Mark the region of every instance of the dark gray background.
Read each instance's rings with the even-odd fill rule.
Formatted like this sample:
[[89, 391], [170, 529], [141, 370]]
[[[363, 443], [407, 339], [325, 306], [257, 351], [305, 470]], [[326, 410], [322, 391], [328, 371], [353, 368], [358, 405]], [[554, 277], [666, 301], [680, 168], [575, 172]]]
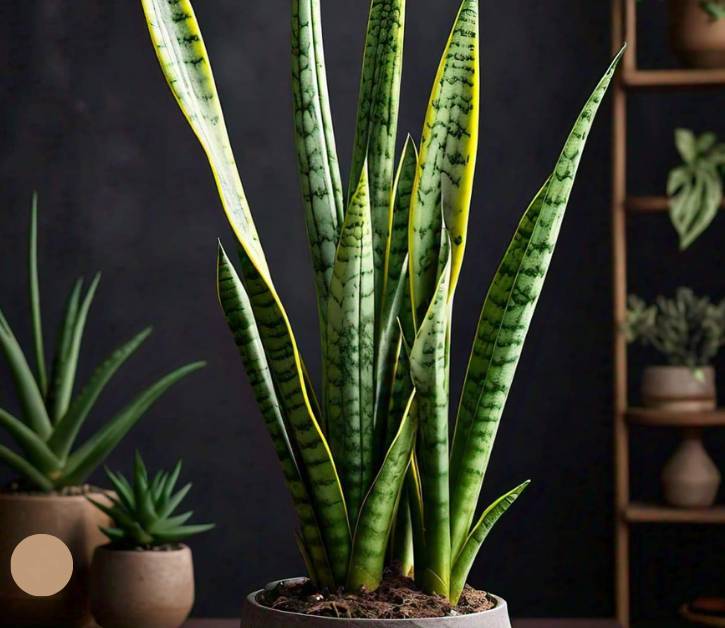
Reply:
[[[243, 593], [271, 579], [303, 572], [292, 537], [293, 515], [273, 453], [215, 298], [214, 273], [216, 237], [232, 243], [205, 159], [161, 77], [138, 2], [7, 0], [0, 4], [0, 60], [2, 80], [0, 196], [1, 304], [19, 334], [28, 339], [24, 262], [27, 213], [32, 189], [40, 190], [41, 266], [45, 320], [50, 334], [55, 328], [64, 296], [76, 274], [104, 273], [84, 345], [80, 380], [107, 351], [150, 322], [157, 331], [110, 388], [89, 427], [97, 425], [144, 383], [182, 362], [205, 357], [210, 365], [165, 396], [111, 457], [112, 466], [128, 470], [133, 449], [139, 447], [152, 465], [170, 465], [181, 455], [195, 487], [189, 500], [200, 521], [217, 521], [217, 530], [192, 540], [197, 570], [197, 615], [235, 615]], [[555, 257], [504, 418], [483, 497], [490, 500], [529, 476], [535, 481], [529, 491], [492, 534], [473, 570], [471, 581], [509, 598], [515, 615], [612, 615], [612, 484], [610, 316], [610, 111], [607, 103], [592, 134]], [[482, 1], [483, 110], [479, 161], [466, 261], [456, 303], [453, 389], [457, 393], [482, 296], [522, 210], [552, 167], [570, 124], [609, 60], [609, 6], [604, 0]], [[318, 369], [316, 315], [293, 148], [288, 55], [288, 1], [197, 0], [196, 7], [212, 61], [238, 163], [273, 272], [308, 361]], [[692, 594], [723, 591], [723, 529], [641, 526], [634, 533], [634, 589], [636, 614], [667, 614]], [[676, 158], [670, 137], [675, 124], [725, 133], [722, 90], [703, 93], [643, 94], [632, 100], [632, 189], [640, 193], [661, 193], [668, 168]], [[722, 297], [722, 218], [686, 253], [681, 255], [665, 215], [634, 218], [631, 238], [632, 287], [648, 298], [685, 282]], [[349, 161], [367, 1], [329, 0], [323, 2], [328, 68], [340, 158], [346, 169]], [[435, 67], [458, 4], [452, 0], [412, 0], [409, 5], [400, 135], [409, 130], [417, 139]], [[670, 431], [644, 430], [634, 433], [635, 496], [656, 498], [659, 468], [676, 442]], [[641, 63], [673, 64], [666, 49], [664, 9], [652, 0], [643, 5]], [[711, 432], [708, 439], [714, 457], [723, 462], [723, 436]], [[635, 351], [633, 391], [640, 365], [654, 356]], [[11, 386], [3, 375], [2, 394]]]

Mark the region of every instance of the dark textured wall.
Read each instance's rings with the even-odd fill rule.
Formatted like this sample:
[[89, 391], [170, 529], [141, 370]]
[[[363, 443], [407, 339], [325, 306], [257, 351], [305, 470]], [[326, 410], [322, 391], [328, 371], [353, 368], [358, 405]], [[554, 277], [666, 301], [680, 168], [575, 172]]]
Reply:
[[[293, 515], [270, 445], [215, 298], [214, 275], [216, 237], [231, 241], [204, 156], [176, 107], [158, 69], [138, 2], [4, 0], [0, 5], [0, 59], [2, 87], [0, 194], [1, 305], [21, 336], [27, 338], [24, 256], [27, 212], [32, 188], [40, 190], [43, 303], [48, 330], [55, 329], [64, 294], [76, 275], [101, 269], [104, 275], [84, 344], [81, 380], [108, 350], [150, 322], [156, 333], [110, 389], [88, 427], [97, 425], [148, 379], [184, 361], [205, 357], [209, 367], [170, 392], [112, 455], [110, 465], [128, 470], [133, 449], [139, 447], [153, 465], [171, 465], [180, 455], [195, 486], [190, 499], [199, 519], [217, 521], [218, 529], [192, 541], [197, 569], [197, 615], [233, 615], [244, 592], [273, 578], [302, 572], [292, 536]], [[515, 615], [607, 615], [612, 613], [612, 483], [610, 318], [609, 109], [605, 106], [590, 140], [557, 251], [506, 412], [484, 492], [488, 500], [529, 476], [535, 483], [492, 534], [472, 572], [472, 582], [510, 598]], [[453, 391], [458, 390], [483, 293], [522, 210], [552, 167], [569, 126], [610, 58], [608, 2], [567, 0], [482, 2], [483, 109], [478, 176], [471, 216], [469, 249], [456, 302]], [[274, 1], [197, 0], [196, 7], [213, 63], [237, 160], [273, 272], [308, 361], [318, 369], [316, 316], [292, 139], [288, 52], [288, 2]], [[636, 613], [668, 613], [691, 594], [722, 587], [723, 530], [645, 527], [634, 532]], [[657, 194], [674, 159], [670, 132], [677, 123], [724, 133], [722, 91], [640, 96], [632, 102], [632, 189]], [[722, 297], [722, 219], [686, 254], [678, 254], [673, 232], [663, 215], [632, 220], [632, 287], [649, 297], [685, 282]], [[341, 161], [349, 161], [367, 1], [328, 0], [323, 3], [330, 84]], [[457, 6], [454, 0], [410, 1], [400, 130], [418, 137], [432, 77]], [[636, 431], [633, 458], [636, 496], [655, 498], [658, 492], [657, 471], [675, 442], [674, 433]], [[648, 3], [642, 35], [644, 61], [672, 63], [663, 47], [663, 16], [659, 3]], [[723, 437], [713, 433], [708, 440], [715, 457], [723, 461]], [[651, 357], [637, 351], [632, 384], [640, 364]], [[2, 395], [6, 398], [10, 384], [3, 374]]]

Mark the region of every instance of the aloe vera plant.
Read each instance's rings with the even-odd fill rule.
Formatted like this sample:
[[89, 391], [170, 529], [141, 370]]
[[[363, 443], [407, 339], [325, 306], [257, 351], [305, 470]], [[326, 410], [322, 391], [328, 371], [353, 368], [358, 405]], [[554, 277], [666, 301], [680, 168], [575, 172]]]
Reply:
[[190, 511], [180, 514], [174, 514], [191, 488], [191, 483], [187, 484], [177, 491], [175, 489], [180, 474], [182, 463], [178, 462], [171, 472], [159, 471], [151, 478], [139, 452], [136, 452], [131, 483], [120, 473], [115, 473], [109, 469], [104, 470], [116, 494], [108, 494], [112, 504], [108, 505], [90, 497], [86, 498], [113, 520], [113, 527], [100, 527], [101, 531], [108, 537], [112, 545], [119, 547], [138, 547], [146, 549], [171, 544], [177, 544], [192, 536], [212, 529], [215, 524], [187, 524], [194, 512]]
[[79, 446], [75, 447], [80, 431], [101, 393], [118, 369], [141, 345], [151, 333], [151, 328], [143, 330], [110, 354], [95, 370], [84, 388], [75, 397], [73, 393], [85, 325], [100, 278], [97, 273], [84, 295], [82, 278], [75, 282], [66, 302], [65, 311], [58, 334], [56, 352], [50, 369], [46, 369], [37, 258], [37, 198], [34, 194], [31, 212], [28, 263], [30, 308], [35, 370], [28, 364], [26, 356], [1, 310], [0, 313], [0, 345], [13, 379], [21, 410], [19, 418], [0, 407], [0, 424], [16, 442], [19, 452], [0, 443], [0, 460], [19, 474], [27, 487], [47, 491], [82, 484], [151, 406], [167, 389], [187, 375], [203, 366], [203, 362], [190, 363], [166, 375], [137, 395], [99, 430]]
[[588, 134], [621, 55], [617, 56], [585, 104], [550, 175], [526, 211], [485, 298], [452, 437], [449, 433], [449, 371], [452, 306], [464, 254], [478, 140], [480, 66], [477, 1], [462, 1], [434, 81], [419, 148], [409, 136], [395, 160], [406, 3], [402, 0], [372, 0], [365, 44], [351, 173], [347, 187], [342, 184], [328, 99], [319, 0], [292, 0], [292, 77], [295, 141], [319, 314], [323, 372], [319, 401], [264, 255], [235, 164], [207, 52], [190, 0], [142, 0], [156, 54], [171, 90], [208, 157], [223, 206], [239, 244], [239, 272], [220, 244], [218, 255], [218, 295], [277, 452], [301, 524], [296, 539], [311, 578], [321, 587], [377, 588], [389, 561], [394, 560], [426, 590], [457, 602], [474, 559], [490, 529], [527, 486], [525, 481], [476, 516], [479, 496], [497, 429], [531, 319], [541, 290]]

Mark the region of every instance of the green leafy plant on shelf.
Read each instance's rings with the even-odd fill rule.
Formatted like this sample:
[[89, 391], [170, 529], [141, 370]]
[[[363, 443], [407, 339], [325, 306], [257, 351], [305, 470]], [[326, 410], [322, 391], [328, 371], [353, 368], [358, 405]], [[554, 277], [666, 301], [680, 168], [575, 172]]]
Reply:
[[654, 304], [648, 305], [645, 301], [635, 295], [629, 296], [626, 326], [627, 338], [629, 342], [640, 341], [643, 345], [652, 347], [665, 357], [671, 366], [686, 366], [694, 370], [710, 365], [720, 349], [725, 343], [725, 299], [718, 304], [712, 303], [709, 297], [697, 297], [691, 289], [682, 287], [677, 289], [674, 298], [670, 299], [658, 295]]
[[723, 177], [725, 177], [725, 144], [719, 143], [716, 135], [710, 131], [698, 136], [688, 129], [676, 129], [675, 134], [675, 144], [683, 162], [669, 173], [667, 191], [670, 201], [670, 218], [679, 236], [681, 250], [686, 249], [705, 231], [717, 215], [723, 200]]
[[114, 351], [95, 370], [84, 388], [74, 397], [74, 386], [86, 321], [101, 276], [97, 273], [84, 295], [82, 278], [76, 281], [67, 300], [57, 339], [55, 355], [50, 369], [46, 369], [37, 258], [37, 197], [33, 196], [31, 214], [28, 261], [30, 312], [36, 370], [31, 368], [21, 347], [2, 312], [0, 310], [0, 344], [13, 380], [21, 411], [19, 418], [0, 407], [0, 424], [16, 442], [19, 452], [0, 444], [0, 460], [20, 475], [22, 488], [30, 488], [47, 492], [82, 484], [151, 406], [167, 389], [187, 375], [203, 366], [203, 362], [191, 363], [168, 374], [144, 390], [79, 447], [75, 446], [81, 429], [103, 390], [118, 369], [140, 346], [152, 331], [148, 327]]
[[700, 0], [700, 5], [705, 12], [714, 20], [725, 19], [725, 0]]
[[108, 505], [89, 497], [87, 499], [113, 520], [113, 527], [100, 527], [101, 531], [109, 538], [112, 546], [119, 548], [138, 548], [149, 549], [160, 546], [177, 544], [192, 536], [212, 529], [215, 524], [186, 524], [194, 513], [190, 511], [180, 514], [175, 514], [191, 488], [190, 482], [175, 492], [182, 465], [180, 460], [171, 472], [159, 471], [151, 479], [140, 454], [136, 452], [131, 483], [120, 473], [115, 473], [106, 467], [105, 472], [116, 494], [107, 494], [112, 503]]
[[418, 150], [410, 136], [395, 159], [405, 16], [405, 0], [372, 0], [364, 51], [353, 154], [347, 190], [341, 180], [328, 97], [319, 0], [292, 1], [292, 77], [295, 143], [316, 288], [321, 337], [322, 383], [319, 401], [269, 269], [238, 174], [205, 46], [189, 0], [143, 0], [151, 38], [170, 88], [209, 159], [222, 203], [240, 246], [240, 275], [220, 245], [218, 257], [218, 294], [279, 458], [301, 524], [296, 539], [311, 578], [319, 586], [374, 590], [382, 580], [385, 565], [394, 561], [427, 592], [458, 601], [475, 556], [493, 525], [528, 485], [525, 481], [474, 516], [498, 425], [529, 324], [549, 265], [586, 139], [621, 54], [615, 59], [582, 110], [552, 172], [527, 209], [495, 275], [483, 305], [452, 439], [449, 433], [449, 366], [452, 306], [464, 254], [478, 140], [480, 67], [477, 1], [462, 2], [437, 71]]

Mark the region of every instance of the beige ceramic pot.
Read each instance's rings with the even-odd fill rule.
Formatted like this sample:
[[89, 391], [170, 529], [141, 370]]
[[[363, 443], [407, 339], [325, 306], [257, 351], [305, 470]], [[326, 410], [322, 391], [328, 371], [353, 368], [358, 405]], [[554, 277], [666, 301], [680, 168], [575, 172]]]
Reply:
[[670, 33], [673, 50], [689, 65], [698, 68], [725, 68], [725, 19], [714, 20], [700, 7], [700, 0], [669, 0]]
[[91, 606], [94, 618], [104, 628], [179, 628], [187, 618], [194, 604], [194, 581], [192, 555], [190, 549], [184, 544], [173, 550], [115, 550], [106, 545], [96, 549], [91, 568]]
[[698, 376], [688, 367], [664, 366], [654, 366], [645, 368], [642, 383], [642, 399], [645, 406], [666, 411], [680, 412], [699, 411], [707, 411], [715, 409], [716, 405], [715, 374], [713, 367], [703, 367], [699, 370], [702, 376]]
[[[0, 566], [0, 626], [52, 626], [56, 628], [93, 626], [88, 600], [88, 578], [92, 556], [95, 548], [105, 542], [105, 538], [98, 529], [99, 525], [109, 525], [109, 519], [82, 496], [0, 493]], [[24, 592], [15, 584], [8, 568], [13, 551], [20, 541], [33, 534], [50, 534], [62, 540], [69, 549], [73, 558], [73, 573], [70, 580], [63, 590], [54, 595], [46, 597], [34, 597]], [[100, 493], [96, 498], [102, 500]]]
[[683, 439], [675, 453], [663, 469], [662, 476], [663, 493], [666, 501], [673, 506], [684, 508], [706, 508], [712, 506], [715, 502], [721, 480], [721, 475], [718, 469], [706, 451], [702, 441], [702, 431], [698, 429], [684, 430]]

